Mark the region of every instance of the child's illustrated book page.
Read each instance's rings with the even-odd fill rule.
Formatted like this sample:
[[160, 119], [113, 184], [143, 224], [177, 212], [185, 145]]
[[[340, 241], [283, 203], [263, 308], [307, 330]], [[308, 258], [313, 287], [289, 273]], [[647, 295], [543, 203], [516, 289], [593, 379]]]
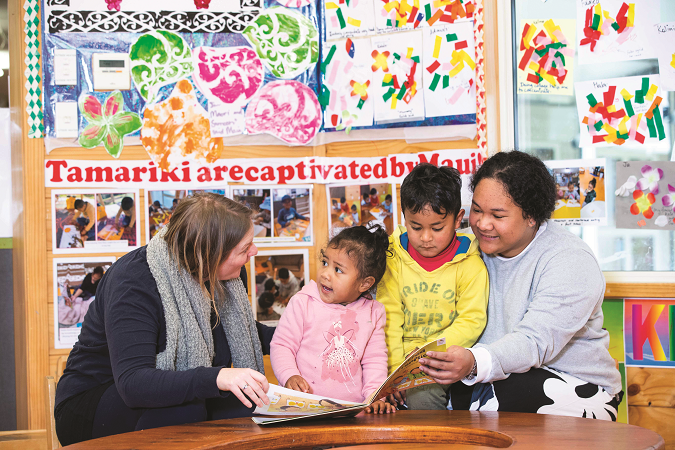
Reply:
[[408, 355], [406, 359], [365, 402], [360, 404], [296, 391], [270, 384], [267, 394], [270, 400], [270, 404], [262, 408], [258, 407], [254, 410], [254, 414], [274, 417], [252, 417], [255, 423], [262, 425], [310, 418], [349, 417], [357, 414], [379, 399], [392, 393], [428, 384], [435, 383], [432, 379], [424, 374], [420, 369], [419, 359], [425, 356], [428, 351], [446, 351], [445, 338], [430, 342]]

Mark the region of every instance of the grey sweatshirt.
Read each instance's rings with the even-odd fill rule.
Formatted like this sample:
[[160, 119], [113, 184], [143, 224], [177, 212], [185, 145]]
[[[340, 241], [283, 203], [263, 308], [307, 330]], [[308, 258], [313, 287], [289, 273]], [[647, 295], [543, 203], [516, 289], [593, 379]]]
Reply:
[[613, 395], [621, 391], [621, 377], [608, 351], [609, 335], [603, 328], [602, 304], [605, 286], [604, 276], [590, 248], [581, 239], [550, 220], [547, 225], [521, 254], [509, 259], [482, 254], [489, 274], [490, 288], [487, 325], [476, 346], [487, 348], [492, 360], [492, 366], [484, 382], [506, 379], [510, 373], [525, 373], [531, 368], [544, 366], [564, 372], [587, 382], [600, 386]]

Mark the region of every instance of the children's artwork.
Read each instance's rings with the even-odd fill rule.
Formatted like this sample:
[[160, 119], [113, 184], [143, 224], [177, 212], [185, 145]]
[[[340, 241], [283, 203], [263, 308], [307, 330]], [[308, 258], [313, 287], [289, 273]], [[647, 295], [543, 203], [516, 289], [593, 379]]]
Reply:
[[324, 110], [324, 127], [350, 131], [352, 127], [365, 127], [372, 126], [373, 122], [374, 89], [372, 85], [372, 48], [370, 39], [351, 39], [347, 39], [326, 43], [324, 49], [324, 59], [322, 63], [323, 85], [325, 95], [320, 96], [320, 101]]
[[192, 74], [193, 70], [192, 54], [189, 46], [181, 36], [171, 32], [161, 30], [141, 35], [131, 47], [129, 53], [131, 64], [131, 73], [135, 84], [142, 97], [150, 103], [154, 102], [158, 89], [162, 86], [176, 82]]
[[54, 254], [90, 253], [95, 252], [119, 252], [132, 250], [140, 245], [140, 235], [137, 220], [139, 216], [138, 191], [102, 190], [84, 192], [71, 190], [65, 191], [53, 190], [52, 195], [52, 250]]
[[232, 189], [232, 199], [255, 211], [252, 217], [254, 232], [254, 242], [260, 245], [273, 242], [272, 237], [272, 203], [270, 198], [271, 192], [269, 188], [243, 187], [237, 187]]
[[214, 48], [210, 47], [198, 47], [193, 50], [194, 68], [193, 79], [199, 90], [211, 100], [215, 100], [239, 109], [243, 108], [254, 94], [259, 90], [263, 83], [264, 73], [262, 62], [251, 48], [245, 47]]
[[103, 144], [108, 154], [115, 158], [119, 157], [123, 148], [123, 142], [124, 136], [138, 131], [142, 126], [141, 119], [137, 113], [124, 111], [124, 100], [121, 91], [113, 91], [102, 104], [94, 94], [83, 94], [79, 101], [79, 109], [88, 122], [88, 126], [80, 134], [78, 141], [82, 147], [90, 149]]
[[624, 299], [624, 325], [625, 353], [626, 367], [662, 367], [671, 368], [675, 367], [675, 355], [673, 355], [675, 340], [675, 329], [671, 326], [675, 321], [675, 299]]
[[664, 23], [659, 23], [654, 26], [653, 41], [655, 46], [659, 64], [659, 72], [661, 83], [661, 89], [664, 91], [675, 91], [675, 22], [668, 22]]
[[540, 94], [573, 95], [573, 77], [575, 46], [575, 21], [568, 19], [549, 19], [547, 20], [522, 20], [518, 58], [517, 80], [518, 94]]
[[311, 142], [321, 127], [321, 109], [314, 91], [304, 84], [294, 80], [275, 81], [265, 85], [251, 100], [246, 111], [245, 121], [248, 134], [258, 134], [265, 133], [270, 134], [291, 145], [305, 145]]
[[660, 16], [660, 0], [636, 0], [632, 2], [620, 0], [577, 0], [577, 38], [579, 42], [579, 64], [598, 64], [608, 62], [655, 58], [654, 44], [649, 40], [653, 25], [657, 22]]
[[453, 114], [472, 114], [476, 112], [475, 70], [476, 66], [474, 61], [475, 55], [473, 25], [470, 21], [427, 28], [423, 29], [423, 42], [424, 46], [423, 63], [423, 77], [425, 93], [425, 117], [438, 117]]
[[414, 29], [421, 27], [429, 27], [441, 23], [452, 23], [473, 20], [476, 7], [476, 0], [413, 0], [409, 2], [405, 0], [375, 0], [375, 19], [377, 29], [381, 32]]
[[615, 193], [615, 216], [617, 228], [641, 228], [663, 230], [675, 230], [675, 162], [661, 161], [628, 161], [630, 162], [616, 162], [616, 177], [617, 189]]
[[212, 138], [210, 132], [210, 123], [205, 111], [197, 99], [191, 83], [186, 78], [177, 83], [171, 96], [165, 101], [149, 106], [145, 109], [143, 125], [141, 132], [141, 142], [150, 157], [162, 170], [170, 172], [179, 167], [184, 160], [196, 160], [203, 164], [215, 162], [219, 157], [223, 148], [222, 138]]
[[260, 251], [250, 260], [251, 286], [251, 302], [257, 321], [271, 327], [276, 327], [281, 316], [284, 312], [291, 297], [298, 293], [309, 280], [309, 254], [307, 249], [300, 249], [296, 250], [271, 250]]
[[324, 7], [325, 27], [326, 36], [327, 40], [341, 39], [375, 34], [374, 2], [378, 2], [381, 0], [323, 0]]
[[[620, 372], [622, 381], [622, 390], [627, 393], [626, 382], [625, 353], [624, 350], [624, 322], [623, 318], [624, 310], [624, 299], [605, 299], [602, 304], [602, 310], [604, 318], [603, 327], [609, 334], [609, 348], [610, 356], [618, 362]], [[628, 408], [626, 402], [621, 402], [618, 408], [616, 421], [619, 423], [628, 423]]]
[[607, 221], [605, 182], [605, 173], [606, 159], [589, 159], [587, 160], [568, 160], [546, 161], [546, 165], [553, 176], [556, 184], [556, 206], [551, 218], [557, 222], [567, 225], [606, 225]]
[[312, 218], [312, 199], [311, 190], [308, 186], [300, 187], [288, 186], [290, 187], [278, 187], [272, 189], [272, 211], [273, 225], [272, 234], [275, 243], [283, 245], [297, 244], [302, 245], [313, 245]]
[[69, 349], [77, 342], [81, 329], [83, 320], [91, 304], [94, 300], [98, 283], [102, 276], [111, 267], [116, 257], [82, 257], [78, 258], [53, 258], [54, 299], [54, 349]]
[[662, 110], [663, 95], [660, 90], [660, 80], [658, 75], [650, 75], [583, 82], [575, 83], [576, 100], [580, 123], [580, 147], [595, 145], [604, 146], [630, 144], [653, 144], [666, 139]]
[[379, 36], [371, 38], [372, 46], [372, 72], [375, 102], [374, 109], [376, 123], [387, 123], [418, 120], [424, 120], [424, 94], [422, 86], [422, 34], [420, 30], [410, 32]]
[[396, 209], [396, 190], [394, 185], [385, 183], [379, 184], [369, 184], [359, 185], [350, 184], [330, 185], [326, 187], [329, 206], [329, 232], [332, 237], [344, 228], [361, 225], [367, 225], [374, 222], [379, 224], [385, 228], [388, 234], [392, 234], [397, 225]]
[[319, 60], [319, 34], [315, 25], [307, 18], [300, 13], [283, 7], [273, 7], [265, 10], [252, 21], [243, 33], [254, 48], [260, 59], [276, 78], [293, 79], [305, 72]]

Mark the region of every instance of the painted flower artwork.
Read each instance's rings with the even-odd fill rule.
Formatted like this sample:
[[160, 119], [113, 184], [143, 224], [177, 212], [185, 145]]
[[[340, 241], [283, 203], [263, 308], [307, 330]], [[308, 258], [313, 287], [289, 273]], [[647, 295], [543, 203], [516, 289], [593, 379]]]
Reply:
[[654, 212], [652, 211], [651, 207], [656, 201], [654, 194], [652, 193], [645, 194], [643, 191], [638, 189], [634, 191], [633, 196], [635, 203], [632, 204], [630, 208], [630, 212], [634, 215], [642, 214], [646, 219], [650, 219], [654, 216]]
[[665, 194], [662, 198], [662, 202], [663, 206], [669, 207], [673, 207], [673, 212], [675, 212], [675, 189], [672, 185], [668, 184], [668, 194]]
[[90, 149], [102, 144], [110, 155], [115, 158], [119, 157], [123, 148], [123, 140], [124, 136], [138, 131], [142, 126], [142, 122], [138, 113], [124, 111], [124, 101], [121, 91], [114, 91], [105, 101], [103, 106], [93, 94], [84, 94], [80, 97], [79, 104], [80, 113], [87, 119], [88, 124], [79, 136], [78, 142], [82, 147]]
[[649, 190], [652, 194], [657, 195], [659, 192], [659, 188], [658, 184], [663, 176], [663, 170], [659, 168], [655, 169], [648, 165], [644, 165], [641, 170], [642, 178], [639, 179], [637, 183], [637, 188], [641, 190]]

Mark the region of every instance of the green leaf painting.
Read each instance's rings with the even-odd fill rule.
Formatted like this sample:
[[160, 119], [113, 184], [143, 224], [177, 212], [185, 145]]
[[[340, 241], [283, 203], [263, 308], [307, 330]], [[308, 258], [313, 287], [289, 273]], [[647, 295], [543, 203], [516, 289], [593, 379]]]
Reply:
[[191, 50], [183, 38], [176, 34], [166, 31], [160, 30], [141, 35], [130, 49], [131, 70], [133, 79], [142, 97], [149, 103], [153, 103], [160, 87], [177, 81], [190, 75], [193, 71], [193, 67]]
[[319, 35], [315, 26], [310, 20], [299, 13], [283, 7], [274, 7], [265, 10], [252, 21], [246, 28], [243, 33], [254, 48], [258, 56], [275, 77], [285, 79], [293, 79], [304, 72], [318, 61], [319, 51]]
[[106, 100], [102, 106], [99, 100], [93, 95], [84, 93], [79, 100], [79, 107], [81, 114], [87, 119], [88, 124], [79, 137], [78, 141], [81, 146], [89, 149], [103, 144], [107, 152], [116, 159], [120, 156], [123, 146], [123, 140], [124, 136], [139, 130], [142, 126], [142, 121], [137, 113], [124, 111], [123, 97], [120, 91], [114, 91]]

